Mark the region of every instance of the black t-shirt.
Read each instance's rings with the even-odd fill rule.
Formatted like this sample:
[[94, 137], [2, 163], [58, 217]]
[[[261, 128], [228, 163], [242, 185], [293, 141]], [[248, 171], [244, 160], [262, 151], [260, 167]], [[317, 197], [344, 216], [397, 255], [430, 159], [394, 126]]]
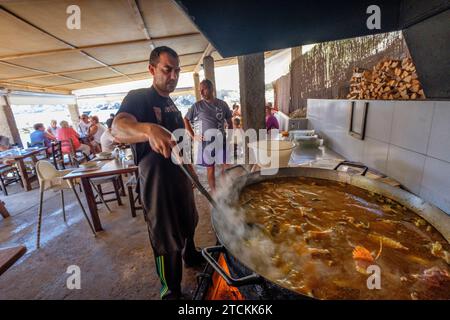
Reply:
[[[173, 252], [182, 250], [187, 238], [192, 238], [198, 221], [198, 216], [195, 206], [194, 196], [190, 182], [178, 165], [174, 164], [171, 159], [167, 159], [152, 150], [148, 141], [132, 145], [136, 163], [139, 167], [139, 182], [141, 198], [147, 215], [146, 217], [150, 239], [155, 255], [158, 256]], [[184, 123], [181, 114], [170, 98], [160, 96], [155, 89], [149, 88], [130, 91], [123, 101], [118, 113], [125, 112], [134, 115], [138, 122], [159, 124], [172, 132], [176, 129], [184, 128]]]
[[[184, 128], [184, 123], [180, 112], [170, 98], [161, 96], [153, 87], [139, 89], [130, 91], [124, 99], [117, 114], [124, 112], [131, 114], [136, 117], [138, 122], [154, 123], [162, 126], [172, 132], [176, 129]], [[132, 145], [136, 164], [138, 164], [142, 158], [150, 152], [153, 152], [148, 142], [143, 142]]]

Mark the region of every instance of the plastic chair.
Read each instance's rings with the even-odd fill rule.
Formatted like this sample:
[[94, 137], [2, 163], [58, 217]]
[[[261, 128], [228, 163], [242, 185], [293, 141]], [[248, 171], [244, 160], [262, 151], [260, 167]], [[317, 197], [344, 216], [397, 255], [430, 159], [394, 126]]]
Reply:
[[45, 160], [41, 160], [36, 163], [36, 170], [39, 181], [40, 187], [40, 198], [38, 219], [37, 242], [37, 248], [41, 247], [40, 246], [40, 237], [42, 216], [43, 202], [43, 196], [45, 191], [52, 189], [55, 193], [59, 191], [61, 195], [62, 207], [64, 222], [66, 222], [66, 218], [64, 200], [64, 189], [72, 189], [80, 206], [85, 217], [95, 237], [96, 235], [95, 231], [81, 202], [81, 201], [72, 184], [69, 180], [63, 180], [62, 177], [72, 171], [71, 169], [65, 170], [58, 170], [49, 162]]

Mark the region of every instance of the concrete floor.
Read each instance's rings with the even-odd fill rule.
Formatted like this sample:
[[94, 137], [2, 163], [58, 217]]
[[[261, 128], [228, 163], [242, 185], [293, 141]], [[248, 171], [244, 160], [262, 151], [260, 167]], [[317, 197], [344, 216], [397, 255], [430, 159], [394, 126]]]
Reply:
[[[39, 198], [38, 185], [35, 181], [33, 191], [26, 192], [17, 185], [11, 185], [8, 189], [10, 195], [6, 197], [1, 194], [0, 199], [5, 202], [12, 217], [5, 219], [0, 218], [0, 247], [21, 244], [25, 245], [28, 251], [20, 260], [0, 277], [0, 299], [159, 299], [160, 284], [156, 274], [153, 256], [150, 246], [145, 222], [140, 210], [136, 218], [131, 217], [127, 198], [122, 198], [124, 205], [119, 207], [116, 202], [110, 202], [111, 214], [101, 205], [99, 214], [104, 230], [94, 238], [71, 191], [66, 191], [66, 214], [68, 218], [67, 225], [63, 220], [59, 194], [50, 191], [45, 194], [44, 211], [40, 250], [36, 248], [37, 213]], [[209, 206], [206, 200], [196, 190], [196, 201], [200, 219], [196, 233], [196, 245], [202, 247], [215, 244], [215, 237], [211, 228]], [[69, 265], [78, 265], [81, 271], [81, 289], [68, 290], [66, 283], [69, 276], [66, 272]], [[185, 269], [182, 282], [183, 292], [191, 297], [196, 287], [196, 270]], [[206, 187], [205, 172], [200, 170], [199, 175], [202, 182]]]

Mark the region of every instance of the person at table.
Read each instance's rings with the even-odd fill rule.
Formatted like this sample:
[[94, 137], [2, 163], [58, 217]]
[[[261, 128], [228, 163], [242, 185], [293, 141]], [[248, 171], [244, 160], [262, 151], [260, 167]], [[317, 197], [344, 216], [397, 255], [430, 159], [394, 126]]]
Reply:
[[90, 148], [87, 144], [82, 144], [79, 139], [79, 135], [74, 129], [69, 126], [68, 122], [64, 120], [60, 122], [60, 127], [57, 133], [57, 140], [63, 142], [61, 148], [63, 153], [67, 154], [71, 154], [71, 148], [69, 140], [72, 140], [73, 146], [76, 151], [81, 151], [84, 155], [89, 156], [91, 152], [90, 153]]
[[[132, 149], [135, 163], [139, 166], [139, 185], [146, 214], [149, 236], [155, 259], [156, 269], [162, 285], [160, 295], [162, 299], [182, 299], [181, 285], [182, 275], [182, 260], [186, 266], [198, 266], [204, 261], [200, 253], [196, 250], [194, 242], [194, 234], [198, 219], [191, 182], [178, 165], [171, 161], [171, 150], [176, 143], [172, 138], [171, 132], [184, 127], [181, 114], [169, 96], [175, 89], [178, 81], [180, 70], [178, 54], [171, 48], [163, 46], [155, 48], [150, 54], [149, 65], [148, 69], [153, 78], [153, 84], [150, 88], [146, 88], [130, 91], [124, 99], [118, 112], [113, 122], [113, 135], [123, 142], [132, 144]], [[192, 166], [188, 169], [195, 175]]]
[[108, 128], [111, 128], [115, 115], [114, 113], [111, 113], [109, 118], [106, 120], [106, 124]]
[[8, 137], [1, 135], [0, 136], [0, 152], [5, 151], [9, 149], [10, 149], [10, 141]]
[[[2, 152], [10, 149], [10, 141], [8, 137], [0, 135], [0, 152]], [[14, 159], [5, 158], [1, 158], [0, 160], [0, 164], [10, 165], [16, 162], [15, 161]]]
[[57, 136], [57, 131], [59, 128], [58, 124], [57, 126], [57, 121], [55, 120], [51, 120], [50, 125], [47, 129], [47, 132], [55, 137]]
[[88, 115], [84, 114], [83, 113], [80, 117], [80, 121], [77, 127], [77, 131], [81, 140], [83, 140], [86, 144], [86, 142], [90, 142], [92, 137], [89, 134], [91, 123], [90, 123]]
[[94, 115], [94, 116], [91, 117], [91, 125], [89, 129], [89, 134], [92, 138], [91, 144], [93, 148], [93, 153], [97, 153], [101, 152], [101, 137], [106, 130], [106, 129], [99, 121], [98, 117]]
[[113, 152], [115, 146], [121, 143], [119, 138], [112, 135], [112, 128], [111, 130], [112, 125], [112, 121], [110, 122], [107, 121], [106, 123], [108, 127], [102, 135], [100, 139], [101, 151], [104, 152]]
[[266, 111], [266, 119], [265, 117], [266, 124], [266, 128], [268, 132], [268, 133], [273, 129], [279, 129], [279, 124], [277, 119], [272, 113], [272, 108], [269, 106], [271, 105], [267, 105], [265, 109]]
[[[232, 114], [230, 109], [225, 101], [215, 98], [213, 85], [210, 80], [206, 79], [200, 83], [200, 92], [203, 99], [193, 104], [186, 114], [184, 120], [185, 126], [189, 135], [199, 143], [195, 143], [198, 146], [196, 164], [206, 167], [208, 183], [213, 193], [216, 191], [215, 171], [216, 159], [221, 168], [221, 173], [223, 176], [226, 165], [226, 142], [225, 131], [226, 125], [229, 129], [233, 129], [233, 125], [231, 120]], [[215, 141], [206, 141], [204, 137], [206, 130], [214, 129], [218, 130], [223, 140], [223, 148], [220, 150], [213, 150], [210, 153], [206, 147]]]
[[32, 127], [34, 127], [34, 131], [30, 134], [30, 146], [33, 147], [47, 147], [47, 153], [50, 154], [51, 152], [51, 141], [56, 141], [56, 137], [46, 131], [44, 125], [41, 123], [37, 123]]

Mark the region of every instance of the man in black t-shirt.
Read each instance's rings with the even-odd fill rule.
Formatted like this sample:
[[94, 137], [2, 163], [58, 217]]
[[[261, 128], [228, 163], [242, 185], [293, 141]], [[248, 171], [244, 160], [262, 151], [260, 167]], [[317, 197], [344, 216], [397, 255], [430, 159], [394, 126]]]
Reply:
[[187, 266], [198, 265], [203, 262], [202, 256], [195, 248], [193, 238], [198, 219], [191, 182], [184, 174], [178, 165], [173, 163], [170, 158], [172, 147], [176, 144], [170, 133], [179, 128], [184, 128], [182, 116], [168, 95], [175, 90], [180, 70], [178, 56], [175, 51], [167, 47], [157, 47], [151, 52], [149, 64], [149, 71], [153, 77], [153, 87], [130, 91], [124, 99], [118, 112], [113, 121], [113, 134], [123, 142], [132, 144], [135, 161], [139, 168], [139, 186], [145, 212], [151, 245], [155, 256], [156, 267], [162, 286], [160, 293], [162, 299], [177, 299], [181, 297], [182, 258]]

